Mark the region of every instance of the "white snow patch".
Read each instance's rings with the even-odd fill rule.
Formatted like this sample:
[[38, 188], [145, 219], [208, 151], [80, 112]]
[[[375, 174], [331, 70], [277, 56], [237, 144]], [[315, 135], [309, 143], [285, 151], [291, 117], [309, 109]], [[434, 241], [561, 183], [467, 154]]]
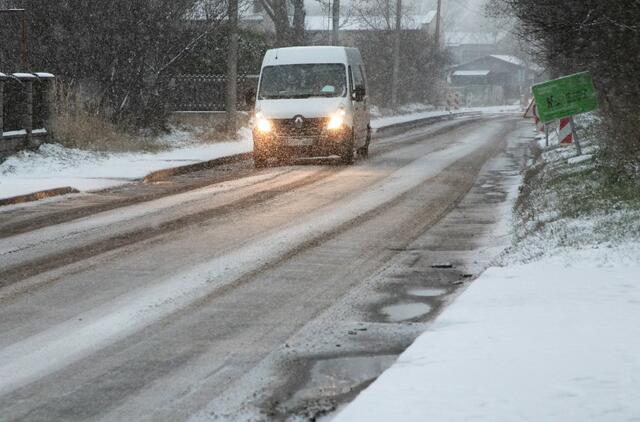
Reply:
[[25, 151], [10, 157], [0, 165], [0, 199], [31, 193], [48, 189], [70, 186], [80, 191], [93, 191], [125, 184], [141, 178], [154, 171], [252, 151], [253, 146], [249, 131], [245, 129], [241, 134], [241, 140], [209, 144], [196, 144], [188, 142], [184, 133], [178, 133], [166, 139], [175, 147], [171, 150], [157, 153], [100, 153], [68, 148], [55, 144], [43, 144], [37, 152]]
[[552, 257], [534, 263], [489, 269], [441, 315], [432, 328], [403, 353], [395, 364], [333, 420], [337, 422], [356, 421], [506, 421], [521, 420], [544, 421], [611, 421], [632, 420], [640, 414], [640, 294], [640, 254], [631, 260], [625, 247], [609, 251], [606, 261], [598, 249], [573, 252], [570, 265], [564, 259]]

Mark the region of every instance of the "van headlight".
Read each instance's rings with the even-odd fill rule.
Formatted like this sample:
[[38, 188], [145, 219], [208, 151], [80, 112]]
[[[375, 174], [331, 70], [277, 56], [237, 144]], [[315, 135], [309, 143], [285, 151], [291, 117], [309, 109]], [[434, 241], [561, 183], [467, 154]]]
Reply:
[[341, 109], [331, 115], [327, 124], [327, 129], [330, 130], [336, 130], [340, 129], [344, 126], [346, 113], [345, 111]]
[[260, 113], [256, 115], [256, 121], [255, 128], [260, 132], [264, 134], [270, 133], [273, 129], [273, 125], [271, 121], [263, 116]]

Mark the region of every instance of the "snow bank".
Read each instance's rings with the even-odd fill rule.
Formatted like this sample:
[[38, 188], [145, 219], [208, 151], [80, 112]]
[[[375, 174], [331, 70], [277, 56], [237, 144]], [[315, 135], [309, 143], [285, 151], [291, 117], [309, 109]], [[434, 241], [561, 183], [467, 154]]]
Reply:
[[566, 258], [550, 257], [534, 263], [489, 269], [440, 317], [429, 332], [420, 337], [376, 382], [335, 418], [335, 422], [358, 421], [509, 421], [520, 420], [543, 421], [611, 421], [632, 420], [640, 415], [640, 284], [640, 256], [637, 245], [629, 245], [603, 253], [599, 250], [585, 250], [571, 254], [572, 266]]
[[[584, 176], [597, 171], [595, 163], [597, 148], [588, 136], [583, 139], [583, 156], [575, 157], [575, 148], [555, 145], [558, 137], [552, 134], [551, 145], [533, 165], [515, 213], [513, 225], [518, 241], [496, 261], [501, 267], [490, 268], [475, 281], [398, 360], [395, 364], [336, 417], [334, 421], [515, 421], [609, 421], [636, 420], [640, 414], [640, 267], [640, 211], [633, 199], [617, 197], [599, 185], [601, 178]], [[538, 136], [534, 139], [544, 148], [544, 137]]]
[[230, 155], [252, 151], [252, 143], [249, 130], [241, 131], [241, 140], [208, 144], [198, 144], [186, 141], [183, 136], [175, 135], [167, 139], [174, 146], [169, 150], [157, 153], [99, 153], [67, 148], [56, 144], [44, 144], [37, 152], [25, 151], [10, 157], [0, 165], [0, 199], [59, 187], [70, 186], [81, 191], [92, 191], [120, 185], [142, 178], [152, 171], [204, 161]]

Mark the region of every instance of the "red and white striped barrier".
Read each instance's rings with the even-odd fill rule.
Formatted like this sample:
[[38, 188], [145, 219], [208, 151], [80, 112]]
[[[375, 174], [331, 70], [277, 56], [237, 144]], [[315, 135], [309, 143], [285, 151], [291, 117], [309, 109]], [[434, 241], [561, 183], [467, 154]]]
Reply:
[[559, 135], [560, 144], [573, 144], [573, 135], [571, 122], [571, 118], [564, 118], [560, 120], [560, 124]]

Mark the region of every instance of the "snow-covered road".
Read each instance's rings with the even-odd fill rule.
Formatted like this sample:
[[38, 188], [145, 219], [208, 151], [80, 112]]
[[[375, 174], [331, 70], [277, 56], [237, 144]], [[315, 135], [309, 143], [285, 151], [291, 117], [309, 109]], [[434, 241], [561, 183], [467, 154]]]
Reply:
[[[294, 394], [296, 381], [307, 370], [294, 364], [263, 366], [298, 336], [331, 345], [334, 354], [358, 345], [352, 340], [333, 341], [329, 323], [335, 323], [338, 311], [319, 319], [331, 307], [356, 288], [364, 285], [412, 242], [449, 213], [474, 185], [484, 192], [497, 188], [518, 163], [514, 156], [503, 157], [506, 145], [519, 138], [514, 118], [481, 118], [441, 123], [429, 128], [380, 140], [372, 149], [371, 158], [349, 168], [326, 162], [253, 171], [234, 166], [205, 172], [199, 177], [215, 179], [210, 184], [175, 195], [148, 198], [148, 186], [133, 186], [125, 192], [128, 198], [140, 190], [137, 202], [87, 215], [82, 212], [91, 198], [71, 198], [54, 203], [0, 211], [5, 222], [19, 222], [24, 229], [15, 232], [9, 223], [0, 226], [0, 277], [0, 406], [5, 420], [65, 419], [72, 414], [78, 419], [123, 420], [182, 420], [192, 416], [202, 419], [231, 408], [223, 419], [237, 420], [248, 405], [254, 415], [275, 410], [297, 415], [299, 402], [284, 410], [270, 409], [274, 394]], [[419, 325], [363, 316], [361, 322], [379, 347], [396, 352], [418, 334]], [[490, 209], [493, 203], [507, 200], [498, 190], [493, 195], [477, 194], [475, 201], [490, 206], [473, 218], [476, 223], [457, 231], [481, 233], [495, 222]], [[492, 189], [476, 180], [486, 169], [485, 163], [494, 163]], [[240, 407], [222, 404], [233, 388], [239, 388]], [[449, 283], [462, 276], [462, 267], [442, 276]], [[301, 334], [311, 326], [328, 332], [321, 336]], [[406, 318], [415, 323], [430, 319], [431, 312]], [[459, 247], [466, 251], [474, 244], [461, 237]], [[375, 338], [376, 333], [395, 333], [388, 339]], [[447, 284], [446, 292], [453, 294], [459, 284]], [[439, 235], [444, 242], [456, 225]], [[261, 390], [272, 380], [280, 387]], [[273, 376], [264, 375], [280, 366]], [[47, 215], [56, 216], [47, 225]], [[371, 300], [372, 291], [363, 295]]]

